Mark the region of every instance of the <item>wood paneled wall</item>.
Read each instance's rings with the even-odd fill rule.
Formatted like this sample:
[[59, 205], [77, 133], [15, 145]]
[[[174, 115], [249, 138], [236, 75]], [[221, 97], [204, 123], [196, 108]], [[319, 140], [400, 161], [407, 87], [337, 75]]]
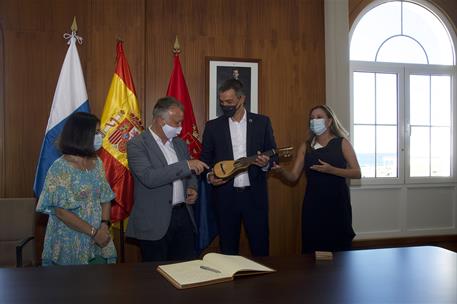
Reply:
[[[58, 76], [67, 47], [61, 35], [68, 31], [74, 15], [77, 19], [80, 34], [85, 42], [78, 46], [85, 77], [92, 112], [100, 116], [114, 71], [116, 38], [123, 38], [145, 123], [150, 123], [153, 105], [157, 99], [165, 94], [172, 67], [172, 45], [177, 34], [182, 48], [181, 61], [201, 134], [206, 120], [205, 105], [205, 72], [205, 56], [258, 58], [262, 60], [260, 80], [262, 113], [270, 116], [278, 145], [299, 145], [305, 138], [308, 111], [314, 104], [325, 103], [324, 1], [294, 0], [283, 1], [259, 0], [75, 0], [1, 0], [0, 5], [0, 24], [3, 28], [4, 70], [0, 82], [4, 82], [4, 108], [4, 129], [0, 129], [1, 166], [6, 178], [0, 179], [0, 197], [31, 196], [36, 165]], [[283, 184], [273, 176], [269, 181], [270, 207], [270, 233], [271, 255], [299, 254], [300, 249], [300, 212], [304, 189], [303, 180], [292, 186]], [[247, 247], [244, 239], [242, 246]]]
[[4, 141], [5, 126], [4, 113], [4, 76], [3, 78], [4, 72], [4, 53], [3, 46], [4, 48], [3, 37], [3, 28], [0, 22], [0, 194], [4, 194], [4, 171], [5, 168], [4, 163], [5, 163], [4, 156], [4, 146], [5, 148]]

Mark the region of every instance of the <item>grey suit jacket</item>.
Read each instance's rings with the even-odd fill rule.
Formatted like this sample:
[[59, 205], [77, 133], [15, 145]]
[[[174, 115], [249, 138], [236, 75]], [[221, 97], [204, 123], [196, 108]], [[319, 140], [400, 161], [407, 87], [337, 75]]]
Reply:
[[[170, 224], [172, 209], [172, 192], [173, 188], [172, 184], [175, 179], [183, 179], [184, 190], [190, 187], [197, 190], [197, 180], [194, 174], [191, 173], [187, 163], [189, 156], [186, 143], [182, 139], [175, 137], [172, 142], [179, 161], [169, 166], [164, 155], [154, 138], [148, 129], [140, 135], [130, 140], [127, 145], [127, 154], [129, 167], [134, 179], [134, 205], [127, 226], [126, 236], [142, 240], [159, 240], [164, 236]], [[191, 205], [187, 205], [187, 208], [196, 232], [196, 227]]]

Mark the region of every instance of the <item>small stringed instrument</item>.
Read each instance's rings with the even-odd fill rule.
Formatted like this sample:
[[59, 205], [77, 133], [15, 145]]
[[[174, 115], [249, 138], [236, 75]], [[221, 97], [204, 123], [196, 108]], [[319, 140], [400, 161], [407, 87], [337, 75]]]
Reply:
[[293, 147], [283, 147], [285, 148], [272, 149], [263, 153], [247, 157], [243, 157], [236, 160], [227, 160], [218, 162], [214, 165], [213, 170], [215, 176], [220, 179], [228, 179], [233, 177], [238, 173], [247, 170], [248, 167], [253, 164], [256, 159], [258, 155], [265, 155], [269, 157], [276, 155], [283, 157], [290, 157]]

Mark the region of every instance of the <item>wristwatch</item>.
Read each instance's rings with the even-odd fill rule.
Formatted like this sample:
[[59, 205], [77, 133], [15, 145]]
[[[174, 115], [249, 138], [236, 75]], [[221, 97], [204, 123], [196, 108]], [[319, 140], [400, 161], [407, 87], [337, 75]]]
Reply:
[[101, 223], [105, 223], [108, 227], [109, 229], [111, 226], [111, 221], [109, 220], [101, 220]]

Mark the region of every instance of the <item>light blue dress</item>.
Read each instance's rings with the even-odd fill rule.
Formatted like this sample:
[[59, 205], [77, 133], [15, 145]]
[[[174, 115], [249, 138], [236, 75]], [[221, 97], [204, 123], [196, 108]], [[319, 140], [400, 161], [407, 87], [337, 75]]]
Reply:
[[105, 248], [100, 248], [89, 235], [73, 230], [60, 220], [55, 213], [55, 206], [70, 211], [94, 227], [99, 228], [101, 223], [102, 211], [102, 203], [109, 203], [115, 196], [106, 179], [102, 162], [98, 157], [94, 169], [86, 171], [75, 168], [67, 161], [62, 156], [55, 161], [48, 170], [43, 190], [40, 196], [36, 210], [49, 215], [42, 256], [42, 266], [57, 265], [69, 265], [88, 264], [89, 260], [97, 256], [102, 256], [110, 263], [115, 263], [117, 257], [115, 248], [112, 240]]

